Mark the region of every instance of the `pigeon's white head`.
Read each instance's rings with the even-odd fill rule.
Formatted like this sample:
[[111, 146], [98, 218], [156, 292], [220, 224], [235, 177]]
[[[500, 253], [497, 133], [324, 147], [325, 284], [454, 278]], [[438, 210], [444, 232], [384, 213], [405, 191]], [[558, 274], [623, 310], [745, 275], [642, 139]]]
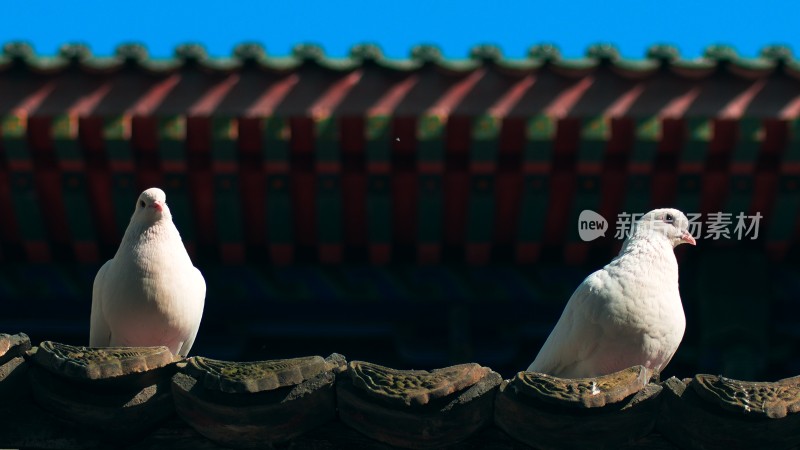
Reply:
[[689, 231], [689, 221], [685, 215], [679, 210], [670, 208], [662, 208], [648, 212], [637, 221], [634, 232], [634, 236], [643, 236], [653, 234], [662, 235], [668, 239], [674, 248], [684, 243], [696, 245], [695, 239]]
[[148, 189], [141, 193], [137, 200], [134, 213], [132, 217], [132, 221], [136, 221], [148, 223], [153, 223], [163, 218], [171, 220], [171, 214], [166, 202], [166, 195], [161, 189], [153, 187]]

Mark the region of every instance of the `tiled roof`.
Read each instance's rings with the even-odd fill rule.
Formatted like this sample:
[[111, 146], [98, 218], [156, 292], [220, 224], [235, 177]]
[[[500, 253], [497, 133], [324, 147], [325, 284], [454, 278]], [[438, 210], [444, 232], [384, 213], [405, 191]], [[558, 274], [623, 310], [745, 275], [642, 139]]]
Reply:
[[261, 448], [272, 445], [299, 449], [338, 448], [384, 449], [393, 448], [428, 449], [646, 449], [729, 450], [758, 448], [791, 449], [800, 444], [800, 376], [772, 382], [752, 382], [701, 374], [683, 380], [673, 377], [659, 382], [641, 365], [597, 378], [563, 379], [524, 371], [506, 379], [489, 368], [471, 362], [429, 371], [396, 369], [361, 361], [348, 361], [340, 354], [251, 362], [229, 362], [195, 356], [185, 360], [174, 358], [165, 347], [92, 349], [45, 341], [33, 349], [26, 335], [0, 335], [0, 446], [65, 450], [88, 448]]
[[94, 56], [88, 46], [79, 43], [62, 45], [56, 56], [38, 56], [30, 45], [24, 42], [10, 42], [3, 45], [2, 67], [12, 64], [24, 64], [33, 69], [41, 71], [63, 70], [75, 65], [91, 70], [118, 70], [130, 65], [153, 71], [169, 71], [191, 64], [197, 64], [205, 69], [217, 71], [236, 70], [251, 65], [267, 70], [281, 71], [295, 69], [304, 64], [315, 64], [331, 70], [348, 71], [366, 64], [374, 64], [383, 68], [400, 71], [412, 71], [430, 63], [444, 69], [459, 71], [473, 70], [483, 65], [497, 65], [503, 69], [518, 70], [536, 69], [547, 66], [563, 70], [584, 70], [607, 64], [623, 71], [647, 73], [665, 66], [676, 71], [685, 70], [688, 76], [702, 76], [715, 67], [730, 66], [736, 69], [757, 71], [783, 69], [800, 76], [800, 62], [794, 58], [790, 48], [782, 46], [766, 46], [757, 58], [741, 58], [733, 47], [714, 45], [707, 47], [702, 57], [693, 59], [683, 59], [676, 47], [668, 45], [653, 45], [647, 51], [644, 59], [636, 60], [624, 59], [612, 44], [598, 44], [590, 46], [584, 58], [566, 59], [561, 57], [558, 47], [548, 44], [531, 46], [525, 59], [506, 59], [498, 47], [490, 45], [479, 45], [472, 48], [468, 59], [446, 59], [437, 46], [422, 45], [412, 48], [408, 59], [388, 59], [377, 45], [361, 44], [352, 47], [348, 56], [343, 58], [329, 57], [320, 46], [313, 44], [299, 44], [293, 48], [291, 55], [278, 57], [269, 56], [265, 48], [256, 42], [237, 45], [230, 57], [209, 57], [201, 44], [191, 43], [178, 46], [172, 59], [151, 59], [145, 46], [133, 43], [119, 45], [113, 56]]
[[612, 45], [590, 46], [585, 58], [563, 59], [553, 45], [532, 46], [527, 59], [507, 59], [493, 46], [475, 46], [467, 60], [445, 59], [435, 46], [414, 47], [408, 59], [386, 59], [375, 45], [356, 45], [347, 58], [331, 58], [315, 45], [299, 45], [289, 57], [269, 57], [259, 44], [240, 44], [230, 57], [208, 57], [200, 44], [180, 45], [171, 59], [150, 59], [145, 48], [136, 44], [121, 45], [113, 57], [94, 57], [85, 45], [64, 45], [56, 57], [37, 56], [26, 43], [7, 43], [0, 59], [0, 113], [95, 115], [127, 114], [257, 116], [331, 115], [486, 114], [498, 117], [543, 114], [556, 116], [667, 117], [797, 117], [800, 106], [800, 64], [785, 47], [766, 47], [757, 58], [740, 58], [731, 47], [711, 46], [700, 59], [682, 59], [674, 47], [654, 45], [642, 60], [622, 59]]

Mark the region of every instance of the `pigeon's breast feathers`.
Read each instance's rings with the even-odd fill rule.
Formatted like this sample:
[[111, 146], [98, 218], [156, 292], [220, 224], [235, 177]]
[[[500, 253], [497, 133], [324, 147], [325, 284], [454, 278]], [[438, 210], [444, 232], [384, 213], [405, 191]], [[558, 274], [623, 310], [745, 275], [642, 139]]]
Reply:
[[[636, 223], [631, 234], [625, 242], [618, 256], [597, 274], [605, 283], [604, 287], [637, 303], [648, 297], [654, 298], [667, 297], [674, 294], [678, 299], [678, 267], [673, 248], [684, 243], [696, 245], [695, 240], [688, 230], [689, 222], [683, 213], [675, 209], [657, 209], [646, 214]], [[658, 306], [657, 302], [650, 307]]]

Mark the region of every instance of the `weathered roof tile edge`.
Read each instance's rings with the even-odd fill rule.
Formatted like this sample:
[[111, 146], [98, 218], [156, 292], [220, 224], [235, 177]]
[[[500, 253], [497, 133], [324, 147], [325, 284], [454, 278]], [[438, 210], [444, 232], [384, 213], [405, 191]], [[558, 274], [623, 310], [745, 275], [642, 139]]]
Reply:
[[369, 43], [354, 45], [346, 58], [328, 57], [320, 46], [313, 44], [297, 44], [289, 57], [270, 57], [264, 47], [257, 43], [243, 43], [236, 46], [230, 57], [210, 57], [201, 44], [189, 43], [176, 46], [174, 57], [167, 59], [149, 58], [146, 46], [136, 43], [125, 43], [118, 46], [113, 56], [94, 56], [87, 45], [79, 43], [63, 44], [56, 56], [38, 56], [29, 42], [15, 41], [4, 44], [0, 56], [0, 71], [19, 64], [35, 71], [52, 72], [76, 66], [93, 71], [115, 71], [125, 67], [136, 66], [149, 71], [168, 72], [189, 65], [197, 64], [207, 70], [227, 72], [234, 71], [246, 66], [255, 66], [265, 70], [280, 71], [292, 70], [306, 64], [315, 64], [334, 71], [349, 71], [366, 64], [374, 64], [389, 70], [410, 71], [429, 65], [460, 72], [473, 70], [484, 65], [496, 65], [509, 70], [533, 70], [546, 66], [564, 70], [586, 70], [602, 65], [609, 65], [626, 72], [649, 72], [665, 68], [681, 73], [690, 72], [701, 74], [720, 67], [728, 67], [762, 76], [780, 69], [800, 79], [800, 63], [788, 46], [774, 45], [764, 47], [757, 58], [742, 58], [731, 46], [715, 45], [708, 46], [701, 58], [683, 59], [675, 46], [661, 44], [653, 45], [647, 50], [644, 60], [622, 59], [617, 48], [610, 44], [596, 44], [588, 47], [584, 58], [564, 59], [554, 44], [540, 44], [530, 47], [527, 58], [519, 59], [504, 58], [500, 47], [485, 44], [473, 46], [468, 59], [446, 59], [435, 45], [421, 45], [412, 47], [409, 59], [390, 59], [385, 57], [379, 46]]
[[[773, 382], [749, 382], [702, 374], [683, 381], [673, 377], [658, 384], [650, 382], [651, 373], [641, 365], [596, 378], [562, 379], [524, 371], [508, 381], [489, 368], [472, 363], [428, 371], [393, 369], [362, 361], [349, 361], [337, 353], [325, 358], [298, 358], [244, 363], [220, 361], [197, 357], [152, 369], [143, 356], [165, 351], [166, 347], [101, 349], [72, 346], [45, 341], [34, 351], [26, 334], [0, 336], [0, 446], [63, 449], [125, 447], [138, 448], [262, 448], [267, 442], [293, 448], [388, 448], [387, 444], [407, 448], [495, 448], [583, 449], [590, 448], [730, 450], [756, 448], [793, 449], [800, 443], [799, 376]], [[81, 372], [66, 372], [63, 365], [41, 364], [40, 352], [49, 353], [54, 360], [82, 366]], [[95, 369], [110, 364], [119, 365], [126, 374], [94, 377]], [[208, 381], [225, 377], [228, 389]]]

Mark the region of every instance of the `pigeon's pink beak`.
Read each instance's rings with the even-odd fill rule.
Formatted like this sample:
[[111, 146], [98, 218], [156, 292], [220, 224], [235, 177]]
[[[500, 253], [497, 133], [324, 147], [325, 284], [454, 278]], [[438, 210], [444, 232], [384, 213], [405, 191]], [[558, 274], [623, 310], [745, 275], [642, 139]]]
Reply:
[[696, 241], [694, 237], [687, 231], [683, 232], [683, 233], [681, 237], [681, 241], [696, 246]]
[[154, 201], [152, 205], [152, 206], [156, 211], [161, 212], [163, 211], [163, 203], [159, 201]]

